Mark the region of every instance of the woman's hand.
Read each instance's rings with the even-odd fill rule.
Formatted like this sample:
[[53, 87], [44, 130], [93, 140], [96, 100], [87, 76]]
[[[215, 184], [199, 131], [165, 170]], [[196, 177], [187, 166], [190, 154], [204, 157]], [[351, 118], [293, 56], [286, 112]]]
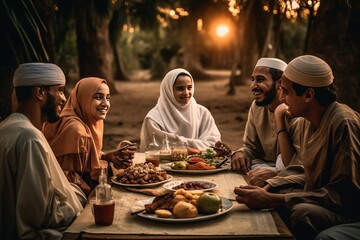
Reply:
[[137, 150], [137, 146], [132, 145], [128, 145], [128, 146], [108, 152], [103, 155], [103, 159], [113, 163], [117, 166], [121, 168], [127, 168], [131, 166], [133, 162], [132, 161], [133, 157], [134, 159], [134, 155]]
[[229, 156], [232, 152], [230, 148], [224, 143], [220, 141], [217, 141], [215, 144], [214, 149], [216, 152], [218, 156], [223, 157]]

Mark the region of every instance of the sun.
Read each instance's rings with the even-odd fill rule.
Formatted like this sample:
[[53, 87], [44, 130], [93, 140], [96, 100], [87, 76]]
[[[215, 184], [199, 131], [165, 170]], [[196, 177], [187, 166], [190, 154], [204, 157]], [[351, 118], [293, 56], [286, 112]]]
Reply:
[[221, 24], [217, 26], [216, 29], [216, 34], [217, 36], [222, 38], [227, 36], [229, 33], [229, 28], [228, 26], [224, 24]]

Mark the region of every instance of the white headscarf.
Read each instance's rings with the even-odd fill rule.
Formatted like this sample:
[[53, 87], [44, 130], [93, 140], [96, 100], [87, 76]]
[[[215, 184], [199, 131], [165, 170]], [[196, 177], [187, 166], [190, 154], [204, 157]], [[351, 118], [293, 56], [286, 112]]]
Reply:
[[[201, 121], [198, 117], [198, 105], [196, 101], [193, 96], [195, 90], [194, 81], [190, 73], [184, 69], [178, 68], [172, 70], [166, 74], [162, 81], [160, 88], [160, 96], [158, 100], [157, 105], [145, 116], [152, 119], [164, 128], [167, 132], [172, 133], [176, 133], [183, 136], [187, 138], [198, 138], [198, 131]], [[173, 86], [179, 74], [183, 73], [187, 75], [191, 78], [192, 84], [193, 94], [189, 102], [185, 105], [178, 103], [174, 97]]]
[[20, 64], [16, 70], [14, 74], [13, 81], [13, 87], [26, 86], [35, 86], [36, 84], [43, 85], [65, 85], [65, 76], [63, 72], [57, 65], [50, 63], [43, 63], [38, 62], [34, 63], [28, 63]]

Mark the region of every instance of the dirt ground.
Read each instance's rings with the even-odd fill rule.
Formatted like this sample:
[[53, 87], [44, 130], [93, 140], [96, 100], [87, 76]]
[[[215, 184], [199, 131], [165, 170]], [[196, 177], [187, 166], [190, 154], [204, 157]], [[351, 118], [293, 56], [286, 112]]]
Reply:
[[[126, 139], [138, 143], [140, 142], [140, 133], [142, 122], [145, 116], [150, 109], [155, 106], [159, 95], [160, 80], [138, 80], [136, 81], [122, 82], [116, 81], [116, 87], [119, 93], [111, 96], [111, 108], [105, 121], [104, 142], [104, 150], [108, 150], [113, 149], [122, 140]], [[248, 85], [236, 87], [236, 94], [233, 96], [226, 95], [228, 90], [229, 72], [225, 71], [216, 71], [217, 78], [209, 80], [195, 80], [195, 92], [194, 96], [198, 103], [208, 108], [211, 112], [222, 135], [222, 141], [228, 145], [233, 151], [241, 146], [243, 133], [247, 117], [247, 113], [252, 100], [252, 94]]]

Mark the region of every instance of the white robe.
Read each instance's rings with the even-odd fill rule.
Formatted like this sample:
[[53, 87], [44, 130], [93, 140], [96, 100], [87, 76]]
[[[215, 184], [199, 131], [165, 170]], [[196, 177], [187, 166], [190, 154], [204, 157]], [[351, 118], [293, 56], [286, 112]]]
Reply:
[[39, 130], [35, 128], [27, 117], [18, 113], [13, 113], [0, 124], [0, 234], [3, 239], [61, 239], [63, 230], [70, 225], [77, 215], [83, 208], [73, 188], [68, 182], [43, 134]]
[[140, 151], [145, 151], [149, 143], [152, 142], [152, 133], [155, 132], [156, 141], [161, 145], [165, 135], [166, 135], [171, 145], [185, 144], [187, 146], [204, 150], [215, 144], [216, 142], [221, 140], [221, 135], [209, 110], [196, 102], [195, 98], [192, 96], [189, 102], [185, 105], [178, 103], [174, 97], [173, 86], [179, 74], [184, 73], [188, 75], [192, 80], [192, 92], [195, 93], [195, 86], [194, 81], [189, 72], [184, 69], [176, 68], [167, 73], [162, 81], [160, 88], [160, 96], [156, 106], [150, 110], [143, 122], [140, 137]]

